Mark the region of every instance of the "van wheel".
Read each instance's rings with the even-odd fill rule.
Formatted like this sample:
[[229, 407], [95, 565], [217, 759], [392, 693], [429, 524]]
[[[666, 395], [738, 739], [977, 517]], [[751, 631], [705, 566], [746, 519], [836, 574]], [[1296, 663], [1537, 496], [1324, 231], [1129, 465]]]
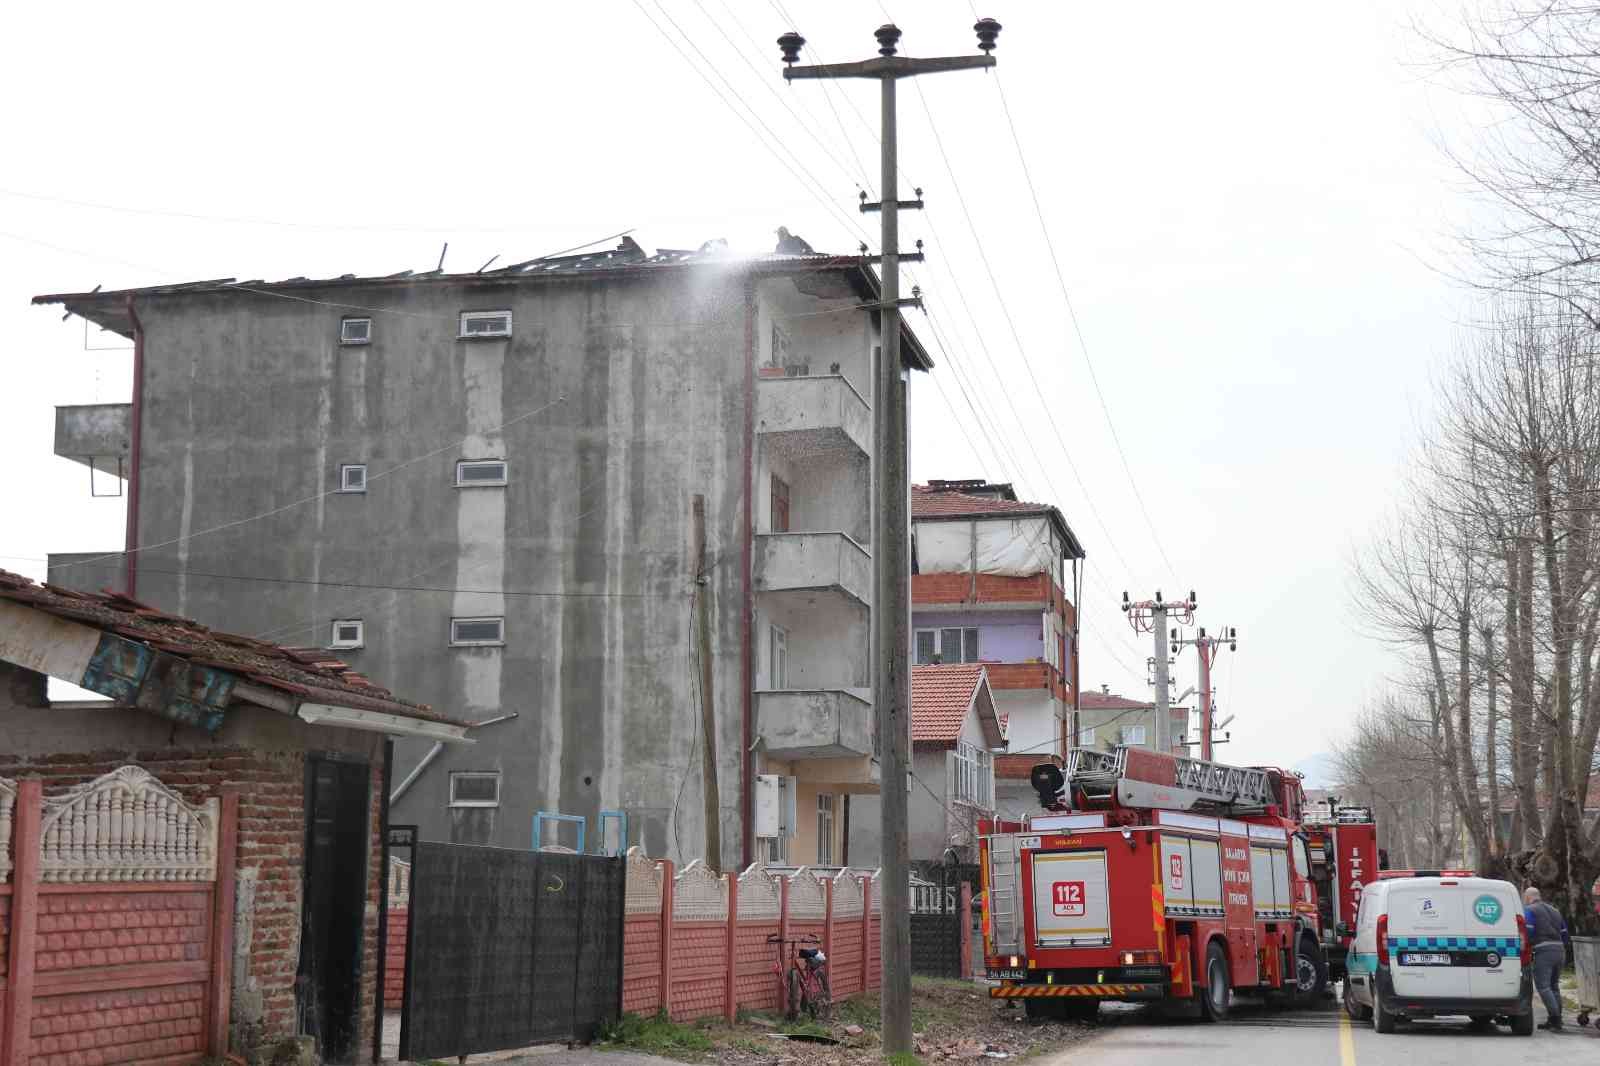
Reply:
[[1343, 983], [1343, 1006], [1348, 1016], [1355, 1021], [1368, 1021], [1373, 1013], [1371, 1008], [1358, 1002], [1354, 997], [1351, 984], [1347, 975]]
[[1308, 936], [1302, 936], [1297, 943], [1294, 978], [1296, 997], [1303, 1002], [1326, 995], [1328, 985], [1328, 969], [1325, 957], [1314, 940]]
[[1378, 1034], [1393, 1034], [1396, 1029], [1396, 1015], [1386, 1008], [1381, 994], [1375, 988], [1373, 998], [1372, 1017], [1374, 1029]]
[[1200, 1002], [1202, 1017], [1209, 1022], [1220, 1022], [1226, 1020], [1231, 1007], [1231, 983], [1226, 955], [1220, 944], [1213, 942], [1208, 945], [1202, 986], [1200, 990]]

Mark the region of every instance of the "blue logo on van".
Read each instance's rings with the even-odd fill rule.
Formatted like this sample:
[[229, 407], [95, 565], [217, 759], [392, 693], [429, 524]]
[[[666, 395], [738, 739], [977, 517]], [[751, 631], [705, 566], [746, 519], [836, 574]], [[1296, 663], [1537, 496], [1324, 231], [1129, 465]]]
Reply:
[[1501, 902], [1493, 896], [1485, 894], [1477, 898], [1473, 904], [1473, 912], [1476, 918], [1481, 922], [1492, 925], [1497, 924], [1502, 916], [1503, 910]]

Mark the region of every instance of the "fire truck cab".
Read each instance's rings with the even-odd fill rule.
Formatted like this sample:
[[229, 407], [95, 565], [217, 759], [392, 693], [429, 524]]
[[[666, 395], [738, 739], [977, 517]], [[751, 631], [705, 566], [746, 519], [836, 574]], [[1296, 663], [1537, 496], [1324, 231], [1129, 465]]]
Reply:
[[1261, 991], [1289, 1000], [1326, 991], [1328, 976], [1310, 860], [1298, 822], [1303, 795], [1298, 777], [1273, 769], [1232, 767], [1123, 747], [1110, 752], [1074, 750], [1064, 768], [1048, 763], [1034, 768], [1034, 784], [1048, 810], [1019, 825], [996, 824], [981, 840], [986, 964], [994, 997], [1021, 999], [1031, 1015], [1090, 1018], [1103, 1000], [1188, 1002], [1213, 1022], [1228, 1016], [1235, 991]]
[[1316, 888], [1322, 943], [1327, 958], [1330, 981], [1342, 981], [1346, 973], [1346, 962], [1354, 938], [1356, 921], [1364, 886], [1380, 877], [1387, 868], [1387, 855], [1378, 848], [1376, 824], [1370, 808], [1341, 805], [1335, 798], [1307, 807], [1300, 820], [1308, 851], [1310, 876]]

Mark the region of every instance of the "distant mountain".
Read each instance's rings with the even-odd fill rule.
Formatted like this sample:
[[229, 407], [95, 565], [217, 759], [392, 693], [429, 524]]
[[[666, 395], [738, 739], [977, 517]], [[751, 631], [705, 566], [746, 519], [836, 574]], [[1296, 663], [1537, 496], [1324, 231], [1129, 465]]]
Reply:
[[1292, 765], [1291, 769], [1304, 775], [1306, 788], [1330, 788], [1337, 784], [1337, 768], [1336, 761], [1332, 755], [1327, 753], [1320, 753], [1308, 757]]

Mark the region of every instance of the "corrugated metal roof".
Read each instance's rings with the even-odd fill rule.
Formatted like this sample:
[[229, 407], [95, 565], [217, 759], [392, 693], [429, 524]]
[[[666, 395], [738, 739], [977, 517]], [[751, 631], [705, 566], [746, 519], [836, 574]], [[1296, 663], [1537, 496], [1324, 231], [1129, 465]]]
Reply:
[[[133, 328], [127, 305], [131, 299], [225, 293], [283, 295], [315, 289], [380, 288], [428, 284], [506, 285], [547, 278], [570, 280], [599, 279], [625, 273], [647, 275], [653, 271], [716, 267], [742, 269], [765, 274], [839, 271], [848, 273], [860, 298], [867, 303], [879, 299], [879, 282], [864, 256], [773, 253], [754, 256], [734, 255], [722, 241], [709, 241], [695, 249], [659, 249], [649, 254], [628, 236], [614, 250], [542, 257], [467, 273], [402, 271], [380, 276], [343, 275], [321, 279], [295, 277], [274, 282], [225, 278], [115, 290], [35, 295], [34, 305], [63, 304], [71, 311], [111, 331], [131, 337]], [[908, 366], [929, 370], [934, 363], [909, 326], [903, 326], [903, 353]]]
[[24, 576], [0, 568], [0, 598], [139, 642], [202, 666], [228, 671], [253, 684], [289, 693], [297, 698], [455, 726], [469, 725], [434, 711], [431, 707], [398, 698], [323, 649], [281, 646], [246, 636], [212, 630], [198, 622], [158, 610], [117, 593], [90, 594], [47, 584], [41, 585]]

